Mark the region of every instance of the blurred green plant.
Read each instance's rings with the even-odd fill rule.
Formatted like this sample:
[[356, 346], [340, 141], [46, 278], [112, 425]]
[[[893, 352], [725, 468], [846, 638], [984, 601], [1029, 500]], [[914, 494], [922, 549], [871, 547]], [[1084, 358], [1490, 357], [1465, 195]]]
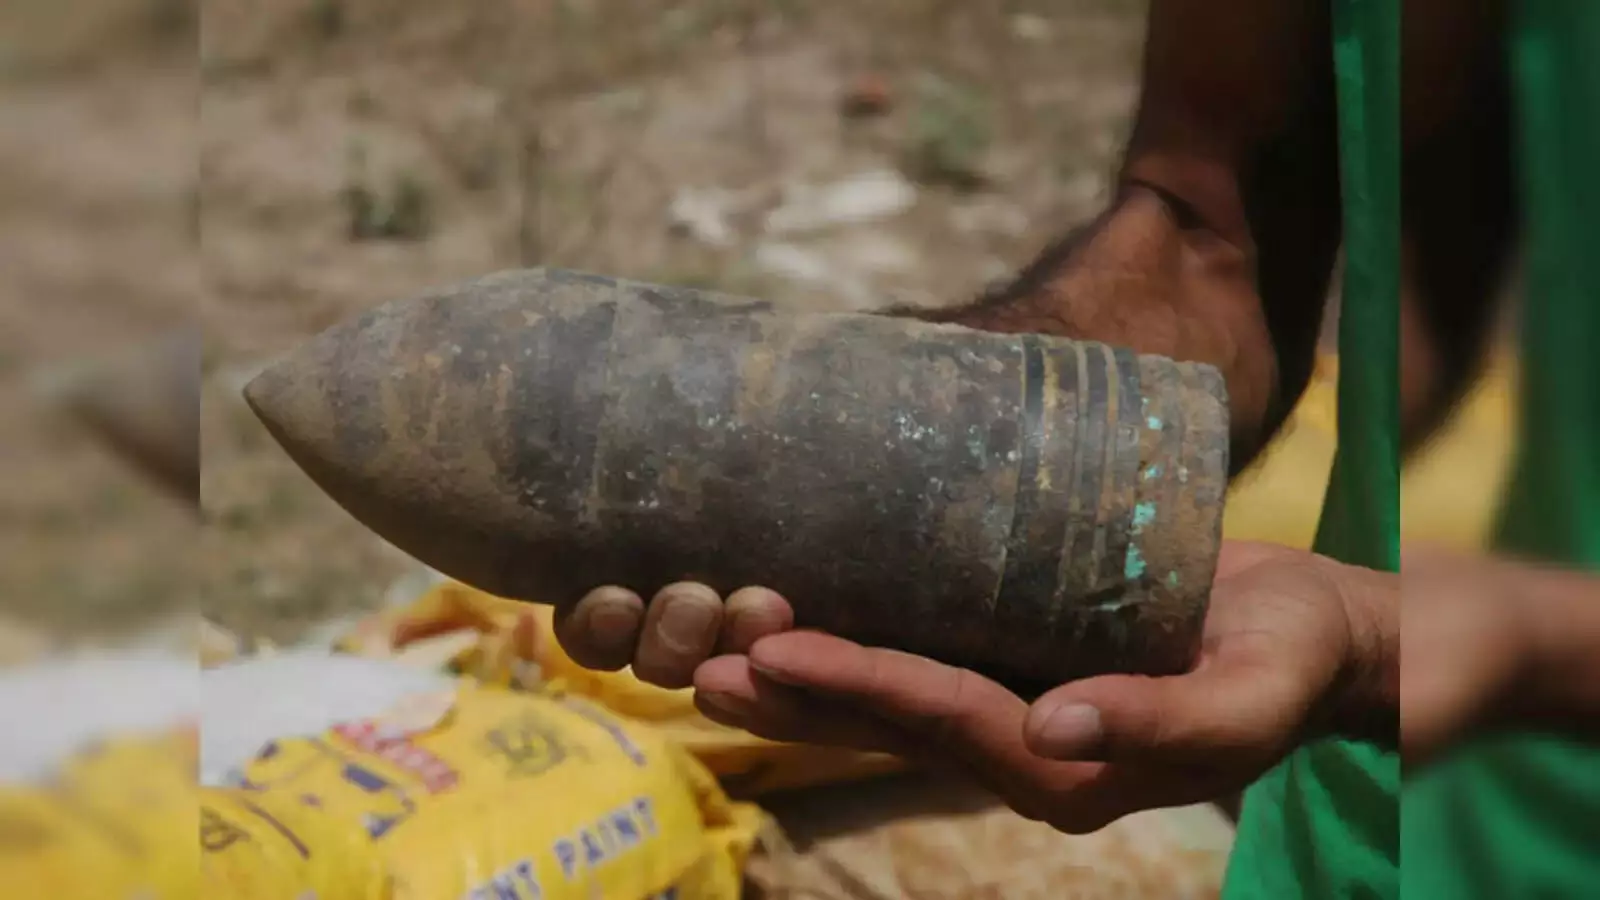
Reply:
[[384, 192], [373, 188], [366, 173], [364, 146], [358, 144], [352, 145], [350, 152], [351, 175], [341, 193], [349, 238], [354, 241], [387, 240], [422, 240], [432, 233], [434, 213], [432, 198], [427, 186], [419, 177], [408, 171], [398, 173]]
[[983, 170], [983, 161], [992, 141], [992, 112], [987, 98], [975, 87], [959, 83], [938, 75], [928, 74], [917, 80], [906, 141], [902, 156], [902, 166], [907, 175], [925, 184], [948, 186], [962, 191], [981, 188], [988, 180]]
[[357, 241], [380, 240], [422, 240], [432, 232], [432, 203], [427, 189], [420, 180], [408, 173], [403, 173], [395, 179], [387, 193], [380, 194], [364, 183], [348, 184], [343, 192], [350, 239]]
[[344, 0], [313, 0], [305, 12], [307, 26], [313, 35], [323, 41], [336, 40], [345, 33], [348, 23]]
[[417, 239], [427, 236], [432, 231], [432, 201], [427, 188], [419, 178], [408, 172], [402, 172], [396, 177], [391, 190], [387, 213], [379, 222], [378, 236], [389, 238]]

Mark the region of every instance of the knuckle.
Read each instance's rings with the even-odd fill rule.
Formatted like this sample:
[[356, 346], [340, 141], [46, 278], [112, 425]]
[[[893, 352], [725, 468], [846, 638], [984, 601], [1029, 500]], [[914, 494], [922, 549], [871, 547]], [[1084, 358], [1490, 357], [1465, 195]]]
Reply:
[[956, 668], [950, 670], [947, 688], [936, 695], [936, 699], [927, 716], [928, 727], [935, 738], [943, 742], [951, 739], [964, 712], [963, 704], [972, 694], [975, 674], [967, 670]]
[[1103, 741], [1107, 755], [1161, 755], [1170, 754], [1204, 741], [1203, 736], [1196, 733], [1195, 724], [1189, 717], [1189, 708], [1171, 680], [1140, 678], [1142, 690], [1132, 691], [1117, 704], [1106, 704], [1115, 712], [1104, 731]]
[[862, 666], [863, 670], [861, 682], [865, 693], [871, 696], [876, 696], [883, 691], [887, 681], [884, 671], [884, 659], [881, 654], [868, 652], [864, 655]]
[[966, 718], [979, 676], [967, 670], [935, 664], [915, 655], [893, 650], [872, 649], [865, 652], [862, 677], [863, 693], [874, 700], [908, 729], [939, 743], [953, 742], [961, 737], [961, 724]]
[[1171, 718], [1153, 711], [1118, 738], [1115, 731], [1107, 740], [1113, 750], [1130, 750], [1156, 754], [1170, 752], [1183, 746], [1189, 737]]

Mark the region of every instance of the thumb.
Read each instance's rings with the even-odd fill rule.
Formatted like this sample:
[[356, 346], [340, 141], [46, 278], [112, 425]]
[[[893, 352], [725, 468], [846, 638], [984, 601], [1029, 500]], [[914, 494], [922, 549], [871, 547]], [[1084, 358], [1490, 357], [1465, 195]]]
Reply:
[[1043, 695], [1031, 706], [1024, 725], [1025, 746], [1036, 755], [1057, 760], [1124, 761], [1177, 766], [1234, 765], [1272, 760], [1290, 748], [1312, 706], [1311, 691], [1299, 689], [1294, 679], [1252, 666], [1208, 667], [1183, 676], [1161, 678], [1121, 675], [1103, 676], [1069, 684]]

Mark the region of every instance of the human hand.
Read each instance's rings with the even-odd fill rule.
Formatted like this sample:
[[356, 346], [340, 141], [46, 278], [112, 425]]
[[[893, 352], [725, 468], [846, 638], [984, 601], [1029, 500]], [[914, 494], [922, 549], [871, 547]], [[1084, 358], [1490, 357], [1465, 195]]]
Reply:
[[914, 655], [861, 645], [817, 632], [791, 630], [792, 609], [775, 593], [755, 587], [734, 593], [724, 608], [703, 585], [676, 585], [659, 593], [646, 613], [638, 597], [610, 588], [591, 594], [558, 624], [558, 637], [580, 663], [602, 662], [613, 668], [632, 662], [641, 678], [668, 686], [694, 685], [697, 705], [709, 718], [773, 739], [895, 753], [935, 767], [956, 770], [994, 790], [1020, 813], [1074, 833], [1091, 831], [1136, 810], [1207, 800], [1243, 788], [1303, 740], [1330, 732], [1392, 736], [1397, 632], [1394, 579], [1302, 552], [1261, 544], [1227, 544], [1222, 554], [1200, 661], [1188, 675], [1169, 678], [1111, 675], [1077, 681], [1042, 696], [1033, 706], [981, 676]]
[[672, 689], [690, 687], [697, 668], [716, 654], [746, 654], [758, 639], [792, 629], [794, 616], [785, 598], [763, 587], [749, 587], [733, 592], [725, 600], [707, 585], [683, 581], [660, 589], [647, 606], [638, 594], [623, 588], [611, 586], [594, 589], [573, 606], [556, 610], [554, 632], [566, 655], [585, 668], [612, 671], [631, 666], [635, 676], [648, 683]]

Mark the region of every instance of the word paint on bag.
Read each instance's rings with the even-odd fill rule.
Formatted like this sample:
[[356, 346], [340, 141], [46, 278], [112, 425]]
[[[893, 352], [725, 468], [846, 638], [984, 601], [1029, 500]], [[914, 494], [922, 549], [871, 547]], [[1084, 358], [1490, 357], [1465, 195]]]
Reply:
[[564, 878], [570, 881], [579, 873], [596, 869], [610, 860], [640, 845], [648, 838], [657, 835], [657, 827], [651, 801], [648, 797], [639, 797], [627, 805], [610, 812], [571, 835], [557, 840], [553, 847]]
[[543, 900], [543, 891], [531, 860], [521, 859], [497, 873], [487, 882], [476, 887], [463, 896], [463, 900]]
[[356, 748], [386, 761], [416, 777], [430, 794], [437, 794], [453, 789], [458, 783], [459, 775], [452, 767], [430, 751], [414, 743], [407, 737], [399, 736], [371, 721], [340, 724], [332, 732]]

